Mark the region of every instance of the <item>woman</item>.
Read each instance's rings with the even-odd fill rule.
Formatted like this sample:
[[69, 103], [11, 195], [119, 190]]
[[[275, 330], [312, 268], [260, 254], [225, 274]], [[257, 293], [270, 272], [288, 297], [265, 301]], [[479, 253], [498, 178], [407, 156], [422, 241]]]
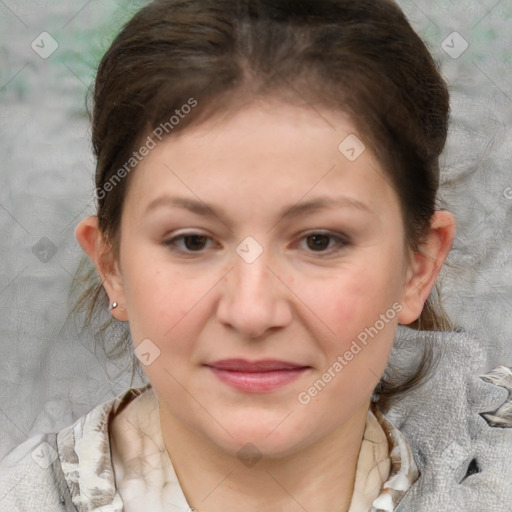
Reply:
[[[82, 220], [74, 232], [102, 282], [90, 288], [91, 313], [107, 303], [114, 320], [128, 323], [133, 346], [149, 383], [100, 406], [61, 432], [30, 439], [7, 456], [2, 467], [5, 510], [194, 510], [201, 512], [249, 510], [326, 511], [507, 510], [511, 479], [510, 369], [501, 367], [480, 380], [473, 374], [480, 354], [467, 335], [453, 332], [435, 299], [434, 285], [454, 240], [455, 222], [450, 212], [436, 209], [440, 154], [445, 144], [449, 113], [449, 93], [427, 49], [392, 0], [250, 1], [158, 0], [141, 10], [124, 28], [101, 61], [95, 86], [92, 140], [97, 161], [96, 180], [97, 215]], [[440, 346], [444, 353], [433, 373]]]

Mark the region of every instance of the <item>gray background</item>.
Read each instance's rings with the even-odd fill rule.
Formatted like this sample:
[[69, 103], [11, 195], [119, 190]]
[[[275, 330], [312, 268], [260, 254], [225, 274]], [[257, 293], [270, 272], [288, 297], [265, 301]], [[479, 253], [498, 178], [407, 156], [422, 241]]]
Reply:
[[[82, 251], [74, 238], [74, 227], [81, 218], [93, 212], [93, 162], [89, 139], [90, 134], [84, 99], [98, 61], [120, 27], [145, 2], [98, 1], [25, 1], [0, 0], [0, 233], [0, 456], [35, 432], [58, 430], [128, 386], [127, 361], [108, 362], [90, 335], [78, 334], [79, 320], [69, 319], [68, 290]], [[400, 4], [440, 64], [452, 92], [452, 127], [443, 160], [441, 205], [453, 212], [458, 222], [458, 235], [441, 282], [446, 308], [457, 324], [474, 333], [488, 349], [488, 368], [500, 363], [512, 366], [512, 244], [512, 3], [508, 0], [451, 1], [431, 0], [427, 3], [401, 0]], [[48, 32], [59, 47], [48, 57], [52, 41], [40, 33]], [[459, 57], [464, 40], [470, 45]]]

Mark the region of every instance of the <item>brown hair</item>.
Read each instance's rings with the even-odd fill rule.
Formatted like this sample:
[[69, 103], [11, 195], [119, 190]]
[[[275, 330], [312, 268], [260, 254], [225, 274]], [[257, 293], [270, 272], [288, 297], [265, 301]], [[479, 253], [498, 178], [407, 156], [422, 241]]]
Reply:
[[[436, 206], [436, 196], [439, 183], [439, 157], [446, 140], [449, 117], [449, 92], [426, 46], [412, 28], [400, 8], [391, 0], [183, 0], [156, 0], [141, 10], [126, 24], [101, 61], [95, 83], [92, 122], [92, 142], [97, 161], [96, 184], [100, 230], [110, 245], [113, 258], [119, 257], [119, 229], [124, 199], [131, 175], [126, 165], [151, 131], [162, 125], [170, 135], [233, 106], [234, 102], [257, 96], [270, 96], [311, 106], [320, 105], [342, 110], [350, 115], [364, 143], [373, 150], [401, 201], [406, 247], [417, 252], [427, 232]], [[76, 310], [87, 310], [87, 325], [101, 309], [106, 310], [108, 299], [95, 273], [85, 256], [77, 272], [77, 278], [91, 284], [76, 304]], [[433, 362], [432, 351], [426, 347], [425, 356], [413, 378], [397, 385], [387, 381], [381, 386], [379, 403], [384, 410], [396, 395], [423, 380]], [[445, 330], [453, 328], [433, 293], [427, 302], [419, 319], [410, 326], [416, 329]], [[193, 100], [195, 107], [175, 123], [169, 123], [170, 117]], [[127, 331], [124, 340], [115, 343], [110, 355], [127, 350], [129, 335]], [[110, 321], [99, 330], [103, 334]]]

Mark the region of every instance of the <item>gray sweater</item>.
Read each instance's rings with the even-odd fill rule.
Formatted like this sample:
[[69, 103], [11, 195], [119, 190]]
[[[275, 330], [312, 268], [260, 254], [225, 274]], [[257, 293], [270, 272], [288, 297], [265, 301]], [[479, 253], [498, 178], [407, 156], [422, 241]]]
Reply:
[[[420, 476], [396, 507], [395, 512], [508, 512], [512, 511], [512, 372], [509, 368], [501, 367], [480, 378], [477, 374], [485, 369], [485, 356], [478, 343], [465, 332], [441, 333], [418, 332], [400, 326], [388, 368], [393, 366], [408, 367], [410, 361], [417, 361], [423, 344], [429, 342], [442, 357], [437, 369], [428, 382], [420, 388], [410, 392], [386, 413], [386, 418], [398, 428], [409, 441]], [[0, 463], [0, 512], [86, 512], [86, 509], [74, 506], [58, 455], [57, 434], [51, 433], [32, 437], [11, 451]], [[39, 456], [46, 464], [36, 463]]]

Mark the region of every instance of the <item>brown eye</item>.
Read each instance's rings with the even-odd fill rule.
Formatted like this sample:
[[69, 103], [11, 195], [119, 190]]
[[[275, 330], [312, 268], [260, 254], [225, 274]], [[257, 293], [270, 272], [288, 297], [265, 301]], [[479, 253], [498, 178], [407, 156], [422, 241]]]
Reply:
[[179, 235], [163, 242], [163, 244], [175, 252], [189, 254], [202, 252], [203, 250], [208, 248], [208, 242], [210, 241], [210, 237], [197, 233]]
[[318, 250], [322, 251], [328, 248], [331, 236], [320, 234], [314, 234], [316, 235], [311, 235], [307, 237], [307, 242], [308, 248], [316, 251]]
[[185, 246], [187, 250], [195, 251], [203, 249], [206, 244], [208, 237], [201, 235], [190, 235], [188, 236], [184, 236], [183, 239], [185, 242]]
[[338, 252], [350, 245], [350, 239], [342, 233], [336, 234], [329, 232], [321, 233], [323, 232], [311, 232], [301, 239], [301, 246], [308, 252], [314, 252], [320, 255], [326, 255]]

